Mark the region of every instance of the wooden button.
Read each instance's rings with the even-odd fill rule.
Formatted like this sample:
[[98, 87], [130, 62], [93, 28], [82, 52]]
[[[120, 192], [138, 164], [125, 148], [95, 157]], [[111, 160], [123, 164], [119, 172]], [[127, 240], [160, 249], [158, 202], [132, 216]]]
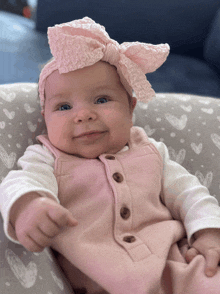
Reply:
[[127, 220], [130, 216], [130, 209], [126, 207], [122, 207], [120, 210], [120, 216], [125, 220]]
[[131, 235], [132, 236], [126, 236], [123, 238], [123, 242], [124, 241], [128, 243], [132, 243], [136, 241], [136, 238], [135, 237]]
[[123, 180], [123, 176], [119, 173], [117, 172], [113, 174], [113, 178], [116, 182], [121, 183]]
[[115, 160], [115, 156], [111, 155], [106, 155], [105, 158], [109, 160]]

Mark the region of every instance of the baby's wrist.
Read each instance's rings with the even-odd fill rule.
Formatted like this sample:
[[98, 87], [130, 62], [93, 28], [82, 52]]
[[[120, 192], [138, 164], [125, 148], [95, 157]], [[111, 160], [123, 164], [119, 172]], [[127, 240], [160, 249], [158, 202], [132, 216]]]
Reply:
[[27, 205], [35, 199], [41, 197], [37, 192], [32, 192], [22, 195], [19, 199], [18, 198], [12, 206], [11, 211], [10, 209], [10, 214], [9, 219], [11, 224], [15, 229], [15, 224], [18, 217], [21, 212], [25, 209]]

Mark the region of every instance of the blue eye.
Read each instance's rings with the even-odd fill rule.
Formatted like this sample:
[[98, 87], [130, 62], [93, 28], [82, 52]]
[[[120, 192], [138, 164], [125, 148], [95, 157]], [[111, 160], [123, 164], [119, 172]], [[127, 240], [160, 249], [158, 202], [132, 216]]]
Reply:
[[110, 101], [106, 98], [104, 97], [100, 97], [102, 98], [97, 99], [96, 103], [98, 104], [102, 104], [107, 102]]
[[61, 105], [59, 107], [59, 111], [63, 111], [71, 109], [70, 105], [66, 104]]

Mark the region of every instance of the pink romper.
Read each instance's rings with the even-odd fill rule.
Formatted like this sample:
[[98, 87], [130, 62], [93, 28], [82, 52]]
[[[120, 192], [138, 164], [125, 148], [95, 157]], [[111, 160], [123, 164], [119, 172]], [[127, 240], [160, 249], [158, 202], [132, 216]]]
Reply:
[[[204, 274], [205, 259], [200, 254], [188, 265], [184, 259], [177, 242], [185, 238], [185, 231], [181, 220], [174, 220], [168, 208], [162, 203], [163, 183], [163, 162], [161, 156], [156, 148], [148, 139], [144, 131], [134, 126], [131, 130], [131, 138], [129, 142], [129, 150], [115, 154], [102, 154], [96, 159], [89, 159], [81, 158], [64, 153], [55, 148], [49, 141], [46, 135], [37, 137], [55, 156], [55, 164], [54, 173], [58, 183], [60, 204], [67, 208], [78, 221], [78, 226], [64, 230], [61, 234], [56, 237], [51, 247], [61, 254], [61, 265], [75, 288], [86, 288], [87, 293], [140, 294], [205, 294], [220, 293], [220, 271], [212, 278], [207, 278]], [[102, 288], [94, 286], [91, 280], [95, 281]]]

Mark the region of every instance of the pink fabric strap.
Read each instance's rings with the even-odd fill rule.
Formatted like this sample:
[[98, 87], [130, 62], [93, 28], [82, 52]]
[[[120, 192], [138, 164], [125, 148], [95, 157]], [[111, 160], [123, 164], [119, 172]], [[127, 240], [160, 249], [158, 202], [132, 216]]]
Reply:
[[122, 83], [130, 95], [133, 89], [138, 100], [144, 102], [148, 102], [155, 94], [150, 84], [147, 80], [145, 74], [154, 71], [164, 63], [169, 53], [169, 45], [165, 44], [155, 45], [137, 42], [125, 42], [120, 45], [118, 42], [110, 38], [104, 27], [87, 17], [82, 19], [73, 21], [48, 28], [48, 36], [50, 48], [54, 59], [44, 67], [40, 75], [39, 82], [39, 91], [42, 110], [44, 107], [44, 92], [46, 79], [53, 71], [58, 70], [60, 74], [72, 71], [92, 65], [101, 60], [110, 63], [116, 67]]

